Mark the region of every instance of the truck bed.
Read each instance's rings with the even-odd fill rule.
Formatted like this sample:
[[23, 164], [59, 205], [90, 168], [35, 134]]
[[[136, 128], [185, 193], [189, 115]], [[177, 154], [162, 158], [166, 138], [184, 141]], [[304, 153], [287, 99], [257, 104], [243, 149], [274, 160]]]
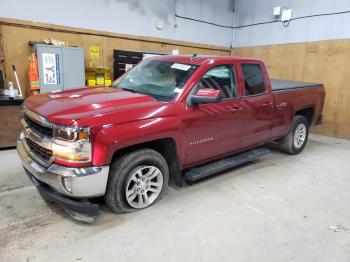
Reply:
[[280, 91], [292, 89], [303, 88], [320, 86], [322, 85], [317, 83], [302, 82], [298, 81], [294, 81], [275, 79], [271, 79], [271, 85], [272, 91]]

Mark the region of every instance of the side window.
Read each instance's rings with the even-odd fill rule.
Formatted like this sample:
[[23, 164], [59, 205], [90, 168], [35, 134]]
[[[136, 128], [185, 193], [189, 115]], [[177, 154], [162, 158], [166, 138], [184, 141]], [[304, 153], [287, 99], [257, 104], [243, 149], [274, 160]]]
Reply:
[[265, 92], [265, 87], [263, 73], [259, 64], [242, 64], [242, 69], [244, 78], [245, 88], [245, 95], [247, 96], [252, 95], [256, 95], [261, 94]]
[[236, 81], [232, 65], [220, 65], [209, 69], [201, 79], [198, 85], [200, 89], [196, 90], [209, 89], [220, 90], [222, 94], [222, 98], [231, 98], [236, 96]]

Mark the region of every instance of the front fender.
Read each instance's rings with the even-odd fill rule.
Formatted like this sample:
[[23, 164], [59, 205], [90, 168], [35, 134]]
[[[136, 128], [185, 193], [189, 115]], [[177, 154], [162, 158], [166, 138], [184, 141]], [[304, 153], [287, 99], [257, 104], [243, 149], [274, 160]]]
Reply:
[[183, 163], [185, 154], [184, 150], [184, 142], [183, 138], [184, 134], [183, 127], [180, 120], [175, 116], [162, 117], [139, 120], [132, 122], [122, 124], [104, 125], [93, 133], [93, 165], [97, 166], [110, 164], [114, 153], [124, 148], [164, 138], [172, 138], [175, 142], [180, 165]]

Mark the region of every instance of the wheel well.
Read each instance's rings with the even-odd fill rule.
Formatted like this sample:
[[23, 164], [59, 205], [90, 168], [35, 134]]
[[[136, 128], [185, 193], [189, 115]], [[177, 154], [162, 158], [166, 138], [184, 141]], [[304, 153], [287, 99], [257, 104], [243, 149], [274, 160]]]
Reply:
[[307, 109], [303, 109], [296, 112], [295, 115], [299, 115], [304, 116], [308, 121], [309, 125], [309, 127], [312, 123], [314, 112], [314, 108], [305, 108]]
[[112, 157], [112, 162], [117, 158], [130, 152], [143, 148], [149, 148], [154, 150], [160, 153], [165, 159], [168, 165], [169, 169], [170, 182], [178, 186], [182, 185], [181, 175], [181, 171], [177, 154], [176, 143], [172, 138], [163, 138], [165, 139], [160, 139], [147, 142], [123, 148], [115, 152]]

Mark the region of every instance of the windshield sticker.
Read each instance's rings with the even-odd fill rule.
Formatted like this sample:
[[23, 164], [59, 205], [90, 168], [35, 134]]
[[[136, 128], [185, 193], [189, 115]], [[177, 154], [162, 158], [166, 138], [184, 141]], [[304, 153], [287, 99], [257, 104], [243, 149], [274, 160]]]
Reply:
[[192, 66], [183, 64], [175, 63], [170, 67], [172, 68], [181, 70], [186, 71], [191, 68], [191, 67]]
[[[54, 99], [59, 98], [62, 96], [58, 94], [49, 94], [49, 97]], [[56, 92], [60, 91], [61, 90], [57, 90]]]

